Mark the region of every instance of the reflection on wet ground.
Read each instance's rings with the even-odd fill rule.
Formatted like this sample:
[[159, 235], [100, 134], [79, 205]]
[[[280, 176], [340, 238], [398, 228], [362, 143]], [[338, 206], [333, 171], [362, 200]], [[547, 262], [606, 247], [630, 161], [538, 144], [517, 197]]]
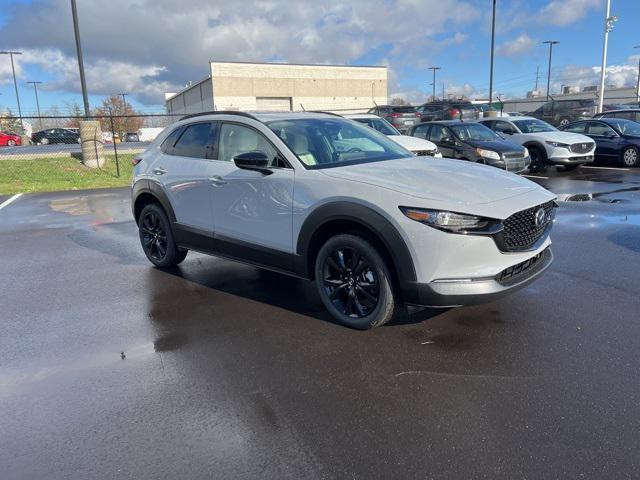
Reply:
[[140, 251], [135, 226], [131, 220], [127, 189], [26, 196], [0, 212], [0, 259], [2, 282], [0, 342], [0, 412], [0, 448], [1, 478], [524, 478], [638, 478], [640, 371], [639, 299], [640, 207], [638, 201], [638, 171], [549, 172], [539, 183], [559, 194], [587, 196], [561, 201], [553, 236], [556, 260], [545, 276], [517, 294], [490, 304], [457, 309], [409, 309], [391, 325], [368, 332], [353, 331], [335, 324], [324, 310], [311, 283], [192, 252], [179, 267], [166, 272], [150, 267]]

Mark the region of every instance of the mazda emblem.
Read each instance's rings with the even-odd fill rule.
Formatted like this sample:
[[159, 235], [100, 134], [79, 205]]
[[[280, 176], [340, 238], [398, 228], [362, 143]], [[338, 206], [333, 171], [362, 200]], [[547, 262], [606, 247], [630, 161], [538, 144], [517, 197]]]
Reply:
[[536, 212], [534, 218], [534, 223], [535, 227], [539, 228], [543, 226], [545, 224], [546, 220], [546, 213], [544, 209], [543, 208], [539, 208]]

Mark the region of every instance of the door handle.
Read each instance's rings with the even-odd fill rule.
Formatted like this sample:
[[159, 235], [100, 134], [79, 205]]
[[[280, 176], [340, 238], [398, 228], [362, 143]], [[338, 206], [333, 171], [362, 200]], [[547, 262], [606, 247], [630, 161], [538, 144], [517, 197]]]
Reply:
[[221, 186], [226, 184], [227, 182], [223, 180], [224, 179], [220, 176], [216, 175], [211, 177], [210, 176], [209, 180], [213, 185], [214, 186]]
[[160, 167], [153, 169], [152, 173], [156, 175], [163, 175], [167, 173], [167, 172], [168, 171], [161, 167]]

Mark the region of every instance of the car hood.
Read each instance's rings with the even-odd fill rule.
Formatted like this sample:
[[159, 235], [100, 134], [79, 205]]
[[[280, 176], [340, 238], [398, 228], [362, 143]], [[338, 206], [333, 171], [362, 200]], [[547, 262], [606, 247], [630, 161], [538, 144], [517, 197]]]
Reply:
[[594, 143], [593, 139], [582, 134], [570, 132], [560, 131], [553, 131], [549, 132], [541, 132], [529, 134], [523, 134], [529, 136], [533, 138], [545, 141], [551, 141], [564, 143], [568, 144], [581, 143]]
[[465, 140], [464, 143], [473, 147], [496, 151], [496, 152], [500, 153], [509, 152], [519, 152], [523, 151], [523, 147], [520, 145], [510, 141], [506, 140], [484, 141], [469, 140]]
[[434, 150], [438, 148], [434, 143], [427, 140], [415, 137], [403, 135], [389, 135], [388, 137], [398, 144], [411, 151]]
[[329, 168], [320, 170], [324, 174], [337, 179], [365, 183], [395, 191], [418, 198], [469, 205], [491, 203], [542, 188], [536, 184], [524, 178], [497, 168], [460, 160], [417, 157], [407, 158]]

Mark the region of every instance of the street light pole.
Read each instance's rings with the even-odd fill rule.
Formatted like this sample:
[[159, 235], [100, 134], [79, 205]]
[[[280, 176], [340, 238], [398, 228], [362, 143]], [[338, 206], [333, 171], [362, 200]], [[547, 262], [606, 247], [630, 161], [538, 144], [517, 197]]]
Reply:
[[37, 89], [37, 85], [43, 83], [40, 81], [28, 81], [25, 83], [29, 84], [33, 84], [36, 102], [38, 117], [39, 119], [40, 129], [42, 129], [42, 121], [39, 104], [38, 94]]
[[561, 42], [552, 40], [548, 40], [543, 42], [543, 44], [548, 44], [549, 46], [548, 70], [547, 89], [546, 93], [547, 101], [549, 100], [550, 88], [551, 67], [552, 55], [553, 45], [559, 44]]
[[605, 87], [606, 67], [608, 43], [608, 34], [612, 31], [614, 23], [617, 21], [617, 16], [610, 16], [610, 0], [607, 0], [606, 6], [605, 21], [604, 36], [602, 60], [600, 80], [600, 93], [597, 113], [601, 113], [603, 109], [604, 98], [605, 94]]
[[122, 95], [123, 103], [123, 115], [127, 114], [126, 113], [126, 109], [127, 105], [125, 97], [129, 94], [127, 93], [120, 93], [121, 97]]
[[12, 68], [13, 79], [17, 103], [19, 118], [22, 129], [24, 129], [24, 127], [21, 110], [19, 95], [18, 87], [16, 77], [14, 62], [13, 55], [21, 55], [23, 52], [15, 51], [2, 51], [0, 54], [10, 55], [11, 66]]
[[493, 0], [492, 26], [491, 35], [491, 42], [490, 65], [490, 71], [489, 94], [489, 107], [490, 109], [492, 104], [493, 86], [493, 81], [494, 59], [495, 30], [496, 10], [496, 0]]
[[435, 94], [436, 84], [436, 71], [440, 69], [442, 67], [433, 66], [427, 68], [430, 69], [433, 71], [433, 80], [432, 87], [433, 85], [432, 94], [432, 100], [435, 100], [436, 98]]
[[[639, 55], [638, 62], [638, 74], [636, 88], [636, 98], [639, 109], [640, 107], [640, 57]], [[640, 49], [640, 45], [637, 45], [632, 48], [636, 49]]]
[[78, 17], [77, 13], [76, 0], [71, 0], [71, 5], [74, 29], [76, 47], [78, 62], [80, 79], [84, 105], [85, 117], [89, 117], [89, 104], [85, 76], [81, 43], [78, 22]]

